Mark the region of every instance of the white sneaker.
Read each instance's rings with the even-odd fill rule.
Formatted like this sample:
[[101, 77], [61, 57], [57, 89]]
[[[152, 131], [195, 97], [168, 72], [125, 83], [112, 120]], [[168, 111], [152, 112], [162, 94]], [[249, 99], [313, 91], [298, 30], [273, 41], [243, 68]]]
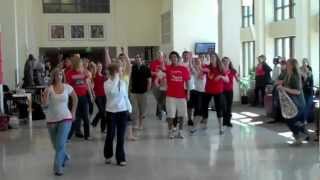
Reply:
[[120, 162], [119, 165], [120, 166], [127, 166], [127, 162], [123, 161], [124, 162]]
[[198, 129], [194, 127], [194, 129], [193, 127], [190, 131], [191, 136], [192, 135], [196, 133]]
[[180, 129], [180, 132], [179, 130], [176, 136], [176, 138], [180, 139], [184, 139], [183, 133]]
[[174, 139], [175, 135], [174, 137], [174, 132], [175, 131], [171, 130], [169, 132], [168, 138], [170, 139]]

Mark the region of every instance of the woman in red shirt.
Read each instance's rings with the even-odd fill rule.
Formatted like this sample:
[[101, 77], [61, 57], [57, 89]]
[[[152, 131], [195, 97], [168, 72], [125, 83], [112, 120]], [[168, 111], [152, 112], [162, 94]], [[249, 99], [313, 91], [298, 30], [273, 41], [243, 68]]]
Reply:
[[224, 83], [224, 88], [225, 106], [225, 112], [223, 116], [223, 125], [228, 127], [232, 127], [231, 120], [232, 116], [232, 112], [233, 94], [233, 89], [234, 79], [239, 80], [237, 71], [235, 69], [231, 61], [228, 57], [224, 57], [222, 60], [223, 66], [224, 64], [225, 72], [226, 76], [228, 77], [229, 81]]
[[228, 78], [227, 77], [224, 73], [224, 69], [222, 64], [221, 61], [216, 53], [214, 53], [210, 55], [210, 64], [204, 67], [204, 71], [206, 74], [206, 81], [204, 102], [203, 106], [204, 112], [203, 116], [204, 122], [204, 129], [208, 128], [207, 127], [208, 111], [209, 104], [213, 96], [215, 104], [215, 107], [218, 119], [220, 134], [222, 134], [223, 133], [222, 126], [223, 115], [225, 110], [224, 105], [224, 98], [223, 94], [224, 90], [224, 83], [228, 82]]
[[105, 75], [102, 73], [103, 67], [101, 62], [98, 62], [97, 65], [97, 71], [94, 77], [93, 78], [94, 84], [94, 88], [93, 88], [95, 95], [95, 102], [98, 108], [98, 112], [93, 120], [91, 124], [94, 127], [96, 127], [99, 122], [100, 118], [101, 120], [101, 125], [100, 123], [101, 132], [104, 133], [106, 128], [105, 116], [105, 112], [106, 98], [104, 90], [104, 83], [107, 79], [106, 75]]

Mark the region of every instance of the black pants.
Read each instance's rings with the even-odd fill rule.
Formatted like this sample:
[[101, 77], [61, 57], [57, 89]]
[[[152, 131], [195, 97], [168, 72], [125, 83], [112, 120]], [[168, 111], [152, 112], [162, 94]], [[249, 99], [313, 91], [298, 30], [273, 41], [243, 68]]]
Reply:
[[233, 96], [233, 91], [226, 91], [225, 93], [224, 91], [225, 105], [225, 112], [223, 116], [223, 124], [226, 125], [231, 125], [232, 112]]
[[202, 92], [195, 91], [194, 106], [194, 114], [195, 118], [197, 116], [201, 116], [202, 118], [203, 114], [203, 110], [204, 111], [202, 107], [203, 106], [204, 96], [205, 94], [206, 93]]
[[[263, 106], [264, 102], [265, 90], [266, 86], [259, 86], [255, 87], [255, 105], [259, 105], [260, 103], [260, 99], [261, 97], [261, 103]], [[261, 96], [260, 97], [260, 92], [261, 92]]]
[[204, 119], [208, 119], [208, 110], [209, 104], [213, 96], [215, 105], [216, 113], [218, 118], [222, 118], [224, 114], [225, 110], [224, 97], [223, 93], [217, 94], [216, 95], [208, 94], [207, 93], [204, 95], [203, 104], [203, 117]]
[[72, 125], [71, 130], [69, 134], [69, 139], [71, 139], [75, 131], [76, 135], [80, 135], [82, 134], [81, 129], [81, 122], [83, 119], [84, 137], [86, 138], [90, 137], [89, 117], [89, 108], [88, 97], [86, 96], [78, 96], [78, 104], [76, 112], [76, 118]]
[[91, 99], [90, 95], [88, 95], [87, 98], [88, 98], [88, 102], [89, 114], [92, 115], [93, 114], [94, 106], [94, 105]]
[[95, 117], [92, 122], [92, 125], [95, 126], [99, 123], [99, 120], [101, 120], [100, 126], [101, 128], [101, 132], [104, 132], [106, 128], [105, 110], [106, 102], [106, 97], [104, 96], [97, 96], [95, 100], [95, 102], [98, 108], [98, 111]]
[[116, 132], [117, 134], [116, 155], [116, 159], [118, 164], [122, 162], [126, 161], [124, 146], [126, 128], [129, 117], [129, 113], [126, 111], [122, 112], [114, 113], [107, 112], [106, 119], [107, 117], [107, 134], [104, 147], [104, 156], [107, 160], [113, 157], [113, 142], [115, 135]]

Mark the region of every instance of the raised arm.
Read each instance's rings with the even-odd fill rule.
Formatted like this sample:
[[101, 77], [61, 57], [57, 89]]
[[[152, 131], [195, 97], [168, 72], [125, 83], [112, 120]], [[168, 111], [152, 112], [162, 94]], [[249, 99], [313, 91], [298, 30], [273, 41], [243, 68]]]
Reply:
[[109, 49], [108, 47], [105, 47], [105, 63], [104, 64], [106, 69], [109, 65], [110, 65], [112, 61], [111, 60], [110, 56]]
[[130, 59], [127, 52], [125, 52], [123, 46], [121, 49], [122, 54], [124, 54], [125, 60], [123, 63], [125, 64], [124, 73], [126, 75], [130, 76], [131, 74], [132, 66], [130, 60]]

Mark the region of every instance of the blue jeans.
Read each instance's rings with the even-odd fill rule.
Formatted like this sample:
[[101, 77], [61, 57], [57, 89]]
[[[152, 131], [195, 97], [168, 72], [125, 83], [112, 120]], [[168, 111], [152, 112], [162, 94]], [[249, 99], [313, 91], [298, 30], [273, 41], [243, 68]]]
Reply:
[[57, 173], [63, 173], [63, 168], [65, 161], [69, 160], [70, 158], [66, 151], [66, 144], [71, 127], [72, 123], [71, 121], [61, 121], [61, 122], [50, 124], [48, 124], [48, 129], [50, 136], [51, 142], [55, 151], [54, 168], [54, 172]]
[[303, 111], [299, 110], [299, 111], [298, 115], [294, 118], [289, 120], [287, 120], [287, 124], [289, 128], [292, 132], [295, 137], [299, 136], [302, 132], [302, 134], [307, 134], [308, 136], [308, 134], [307, 130], [305, 126], [305, 122], [303, 116], [304, 115]]
[[312, 119], [312, 114], [314, 109], [313, 106], [313, 96], [311, 95], [305, 95], [306, 107], [305, 105], [304, 114], [304, 118], [305, 122], [307, 122], [311, 123]]

